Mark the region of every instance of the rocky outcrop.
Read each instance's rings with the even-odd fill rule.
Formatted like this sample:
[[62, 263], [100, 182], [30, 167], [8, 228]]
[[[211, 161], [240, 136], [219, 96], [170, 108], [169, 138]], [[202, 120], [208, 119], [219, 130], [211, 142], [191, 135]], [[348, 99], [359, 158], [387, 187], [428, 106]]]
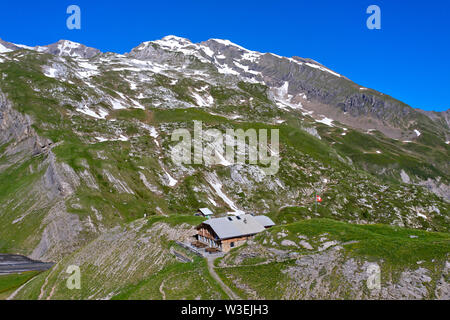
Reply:
[[3, 151], [3, 155], [9, 157], [11, 164], [20, 162], [24, 157], [38, 155], [52, 143], [48, 139], [42, 138], [38, 136], [32, 126], [33, 123], [31, 119], [28, 115], [24, 115], [13, 109], [5, 94], [0, 91], [0, 145], [7, 145], [6, 149]]
[[[50, 296], [54, 299], [66, 299], [70, 298], [83, 299], [108, 299], [131, 283], [137, 283], [153, 275], [168, 265], [177, 261], [171, 252], [168, 242], [173, 240], [190, 241], [195, 230], [192, 226], [185, 224], [172, 227], [164, 223], [157, 223], [148, 227], [146, 219], [140, 219], [124, 227], [119, 226], [109, 229], [71, 255], [59, 260], [59, 264], [54, 269], [48, 278], [48, 282], [42, 289], [42, 297]], [[69, 265], [79, 266], [82, 271], [82, 278], [83, 292], [81, 297], [77, 290], [69, 291], [64, 286], [67, 275], [66, 270]], [[65, 227], [63, 225], [63, 219], [60, 225], [53, 224], [53, 228], [63, 228], [68, 232], [74, 232], [70, 223]], [[27, 294], [27, 287], [20, 292], [19, 298]], [[51, 230], [47, 235], [51, 237]]]
[[44, 219], [42, 224], [43, 228], [41, 239], [38, 245], [31, 254], [31, 258], [46, 261], [57, 261], [63, 258], [64, 256], [78, 248], [83, 240], [80, 235], [83, 230], [83, 226], [78, 216], [76, 215], [67, 213], [65, 206], [63, 202], [59, 202], [50, 209], [48, 214]]
[[[390, 299], [403, 300], [428, 299], [448, 299], [450, 295], [450, 285], [447, 281], [450, 264], [448, 260], [437, 276], [434, 271], [421, 266], [406, 268], [401, 271], [396, 270], [396, 275], [391, 274], [392, 270], [383, 269], [383, 261], [368, 261], [364, 259], [349, 256], [343, 247], [334, 243], [330, 248], [302, 254], [289, 250], [297, 246], [294, 242], [284, 239], [281, 243], [285, 250], [270, 248], [252, 242], [246, 247], [240, 249], [238, 253], [221, 261], [219, 267], [223, 268], [239, 266], [247, 266], [246, 259], [257, 258], [265, 261], [258, 264], [280, 263], [281, 273], [288, 277], [278, 284], [276, 290], [282, 290], [282, 299], [294, 300], [305, 299], [352, 299], [361, 300]], [[249, 285], [235, 279], [235, 285], [245, 291], [249, 296], [254, 297], [255, 293]], [[282, 267], [285, 261], [291, 262], [287, 267]], [[314, 249], [308, 244], [307, 250]]]
[[[343, 297], [351, 299], [368, 299], [397, 300], [428, 299], [432, 297], [439, 299], [448, 299], [450, 294], [450, 285], [444, 281], [437, 282], [433, 287], [430, 270], [419, 266], [414, 269], [404, 270], [396, 281], [389, 275], [381, 274], [384, 272], [377, 263], [370, 262], [353, 258], [347, 258], [340, 251], [340, 246], [321, 253], [303, 256], [297, 259], [294, 266], [288, 268], [283, 271], [291, 279], [284, 295], [285, 299], [342, 299]], [[370, 284], [370, 278], [374, 273], [370, 270], [380, 270], [379, 286]], [[443, 273], [448, 273], [448, 268]], [[337, 287], [334, 283], [340, 283]], [[446, 275], [442, 274], [443, 280]]]
[[426, 188], [431, 192], [432, 192], [446, 200], [448, 202], [450, 202], [450, 186], [446, 184], [439, 181], [440, 179], [437, 181], [433, 179], [430, 178], [425, 181], [420, 181], [419, 180], [418, 185], [424, 186]]
[[[76, 249], [80, 239], [79, 235], [84, 229], [78, 216], [67, 212], [65, 205], [65, 200], [72, 195], [80, 184], [80, 178], [70, 166], [62, 162], [58, 162], [54, 154], [51, 150], [53, 143], [48, 139], [40, 137], [32, 127], [33, 121], [28, 115], [23, 115], [14, 109], [4, 94], [0, 92], [0, 145], [6, 145], [3, 155], [8, 159], [8, 164], [0, 167], [4, 170], [11, 165], [17, 165], [38, 155], [44, 155], [36, 170], [43, 173], [40, 179], [28, 186], [22, 192], [9, 200], [15, 202], [17, 207], [22, 208], [20, 215], [13, 222], [14, 227], [21, 225], [25, 218], [45, 209], [47, 212], [38, 230], [29, 237], [33, 239], [40, 238], [38, 246], [33, 250], [31, 257], [38, 260], [53, 261]], [[32, 202], [31, 206], [27, 203], [30, 199]], [[41, 232], [41, 237], [35, 234]], [[11, 214], [11, 212], [4, 213], [0, 214]]]

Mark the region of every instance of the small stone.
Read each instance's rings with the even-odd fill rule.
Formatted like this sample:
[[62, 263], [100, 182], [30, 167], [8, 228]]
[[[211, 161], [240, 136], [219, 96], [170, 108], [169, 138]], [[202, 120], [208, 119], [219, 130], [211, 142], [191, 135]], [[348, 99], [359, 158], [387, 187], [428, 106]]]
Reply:
[[323, 251], [327, 249], [332, 246], [337, 244], [337, 241], [330, 241], [323, 243], [323, 245], [317, 250], [322, 251]]
[[280, 238], [284, 238], [288, 235], [284, 232], [279, 232], [278, 234], [277, 232], [277, 236], [280, 240]]
[[281, 243], [282, 246], [293, 246], [297, 247], [297, 244], [294, 242], [290, 240], [283, 240]]
[[305, 240], [301, 240], [299, 243], [301, 246], [308, 250], [313, 250], [313, 247], [306, 241]]

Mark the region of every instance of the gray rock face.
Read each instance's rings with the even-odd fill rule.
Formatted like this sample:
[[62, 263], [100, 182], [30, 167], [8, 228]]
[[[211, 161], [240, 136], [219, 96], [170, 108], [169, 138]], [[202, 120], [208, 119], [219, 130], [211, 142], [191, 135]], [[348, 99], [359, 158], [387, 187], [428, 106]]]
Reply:
[[43, 181], [45, 186], [48, 191], [48, 195], [49, 199], [53, 199], [57, 197], [65, 197], [72, 194], [79, 185], [80, 183], [80, 178], [70, 166], [64, 163], [58, 163], [53, 153], [49, 151], [48, 159], [47, 157], [48, 166], [46, 171], [43, 177]]
[[[446, 109], [448, 110], [442, 112], [428, 111], [417, 109], [415, 110], [419, 112], [426, 115], [427, 116], [432, 120], [435, 122], [444, 124], [448, 127], [450, 127], [450, 109]], [[446, 140], [450, 140], [450, 136], [447, 135]]]
[[63, 203], [59, 201], [50, 211], [43, 222], [44, 227], [42, 234], [41, 239], [38, 245], [31, 254], [31, 258], [43, 260], [59, 260], [65, 255], [77, 249], [79, 244], [81, 241], [80, 234], [83, 230], [81, 222], [77, 215], [67, 213]]
[[449, 300], [450, 298], [450, 285], [448, 279], [449, 279], [450, 271], [450, 262], [448, 261], [447, 261], [444, 268], [443, 272], [439, 280], [437, 281], [435, 293], [437, 298], [443, 300]]
[[421, 181], [417, 184], [424, 186], [425, 187], [432, 192], [442, 197], [448, 201], [449, 203], [450, 201], [450, 186], [430, 178], [425, 181]]
[[30, 128], [31, 124], [30, 118], [26, 116], [23, 116], [18, 112], [12, 109], [11, 104], [7, 100], [5, 95], [0, 91], [0, 144], [4, 144], [14, 140], [22, 141], [29, 137], [32, 133]]
[[41, 153], [45, 151], [51, 143], [48, 139], [42, 138], [38, 136], [32, 127], [32, 121], [29, 116], [24, 115], [13, 109], [10, 103], [4, 94], [0, 90], [0, 145], [8, 145], [2, 154], [9, 157], [9, 164], [21, 163], [25, 155], [29, 155], [33, 156]]

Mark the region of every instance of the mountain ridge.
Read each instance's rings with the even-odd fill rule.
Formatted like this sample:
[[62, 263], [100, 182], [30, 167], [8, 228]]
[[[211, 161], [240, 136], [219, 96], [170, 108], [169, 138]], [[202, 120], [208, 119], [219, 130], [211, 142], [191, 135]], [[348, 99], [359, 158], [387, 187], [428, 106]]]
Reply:
[[[288, 57], [280, 56], [271, 52], [263, 53], [247, 49], [229, 40], [212, 38], [208, 40], [196, 43], [187, 38], [180, 37], [173, 35], [169, 35], [160, 39], [145, 41], [133, 48], [128, 53], [124, 53], [124, 55], [130, 54], [135, 49], [143, 45], [147, 45], [152, 43], [157, 44], [164, 44], [167, 40], [180, 41], [177, 43], [184, 43], [184, 45], [196, 45], [207, 44], [212, 41], [220, 43], [226, 46], [231, 46], [249, 52], [254, 52], [260, 54], [270, 54], [282, 58], [295, 60], [304, 63], [308, 63], [323, 67], [324, 68], [330, 70], [322, 64], [310, 58], [304, 58], [296, 56]], [[91, 58], [97, 54], [102, 54], [108, 52], [103, 52], [93, 47], [88, 47], [80, 43], [69, 40], [62, 39], [54, 43], [42, 46], [40, 45], [33, 47], [13, 43], [5, 41], [0, 38], [0, 43], [13, 50], [27, 49], [54, 54], [58, 54], [60, 50], [58, 46], [62, 44], [68, 44], [73, 46], [80, 47], [90, 51], [87, 55], [80, 57], [87, 58]], [[447, 112], [450, 108], [446, 111], [428, 111], [430, 112], [435, 112], [441, 114]], [[427, 114], [427, 110], [419, 108], [415, 108], [414, 109], [423, 111]], [[361, 89], [367, 89], [372, 90], [372, 89], [361, 87]], [[339, 75], [347, 79], [345, 76]], [[65, 54], [69, 56], [71, 54]]]

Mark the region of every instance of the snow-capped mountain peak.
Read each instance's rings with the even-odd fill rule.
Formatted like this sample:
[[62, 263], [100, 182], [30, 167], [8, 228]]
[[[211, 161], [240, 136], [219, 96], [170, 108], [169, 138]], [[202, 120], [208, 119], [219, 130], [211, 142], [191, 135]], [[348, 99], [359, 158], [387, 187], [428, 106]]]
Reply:
[[43, 53], [47, 53], [58, 56], [68, 56], [76, 58], [91, 58], [101, 53], [98, 49], [88, 47], [82, 44], [67, 40], [59, 40], [58, 42], [49, 45], [32, 47], [30, 46], [8, 42], [4, 41], [0, 39], [0, 53], [5, 53], [18, 50], [24, 49], [31, 50]]
[[172, 35], [168, 35], [159, 40], [147, 41], [142, 43], [137, 47], [132, 50], [135, 51], [142, 51], [146, 49], [150, 46], [154, 44], [155, 44], [166, 50], [171, 50], [175, 51], [183, 48], [190, 45], [195, 45], [188, 39]]
[[101, 52], [97, 49], [86, 47], [85, 45], [67, 40], [61, 40], [56, 43], [44, 46], [39, 46], [35, 48], [36, 51], [41, 52], [48, 53], [59, 56], [69, 56], [79, 58], [90, 58], [100, 53]]
[[156, 43], [162, 46], [168, 47], [172, 47], [176, 48], [181, 47], [188, 45], [192, 45], [192, 42], [188, 39], [172, 35], [168, 35], [160, 40], [157, 40], [153, 42]]

